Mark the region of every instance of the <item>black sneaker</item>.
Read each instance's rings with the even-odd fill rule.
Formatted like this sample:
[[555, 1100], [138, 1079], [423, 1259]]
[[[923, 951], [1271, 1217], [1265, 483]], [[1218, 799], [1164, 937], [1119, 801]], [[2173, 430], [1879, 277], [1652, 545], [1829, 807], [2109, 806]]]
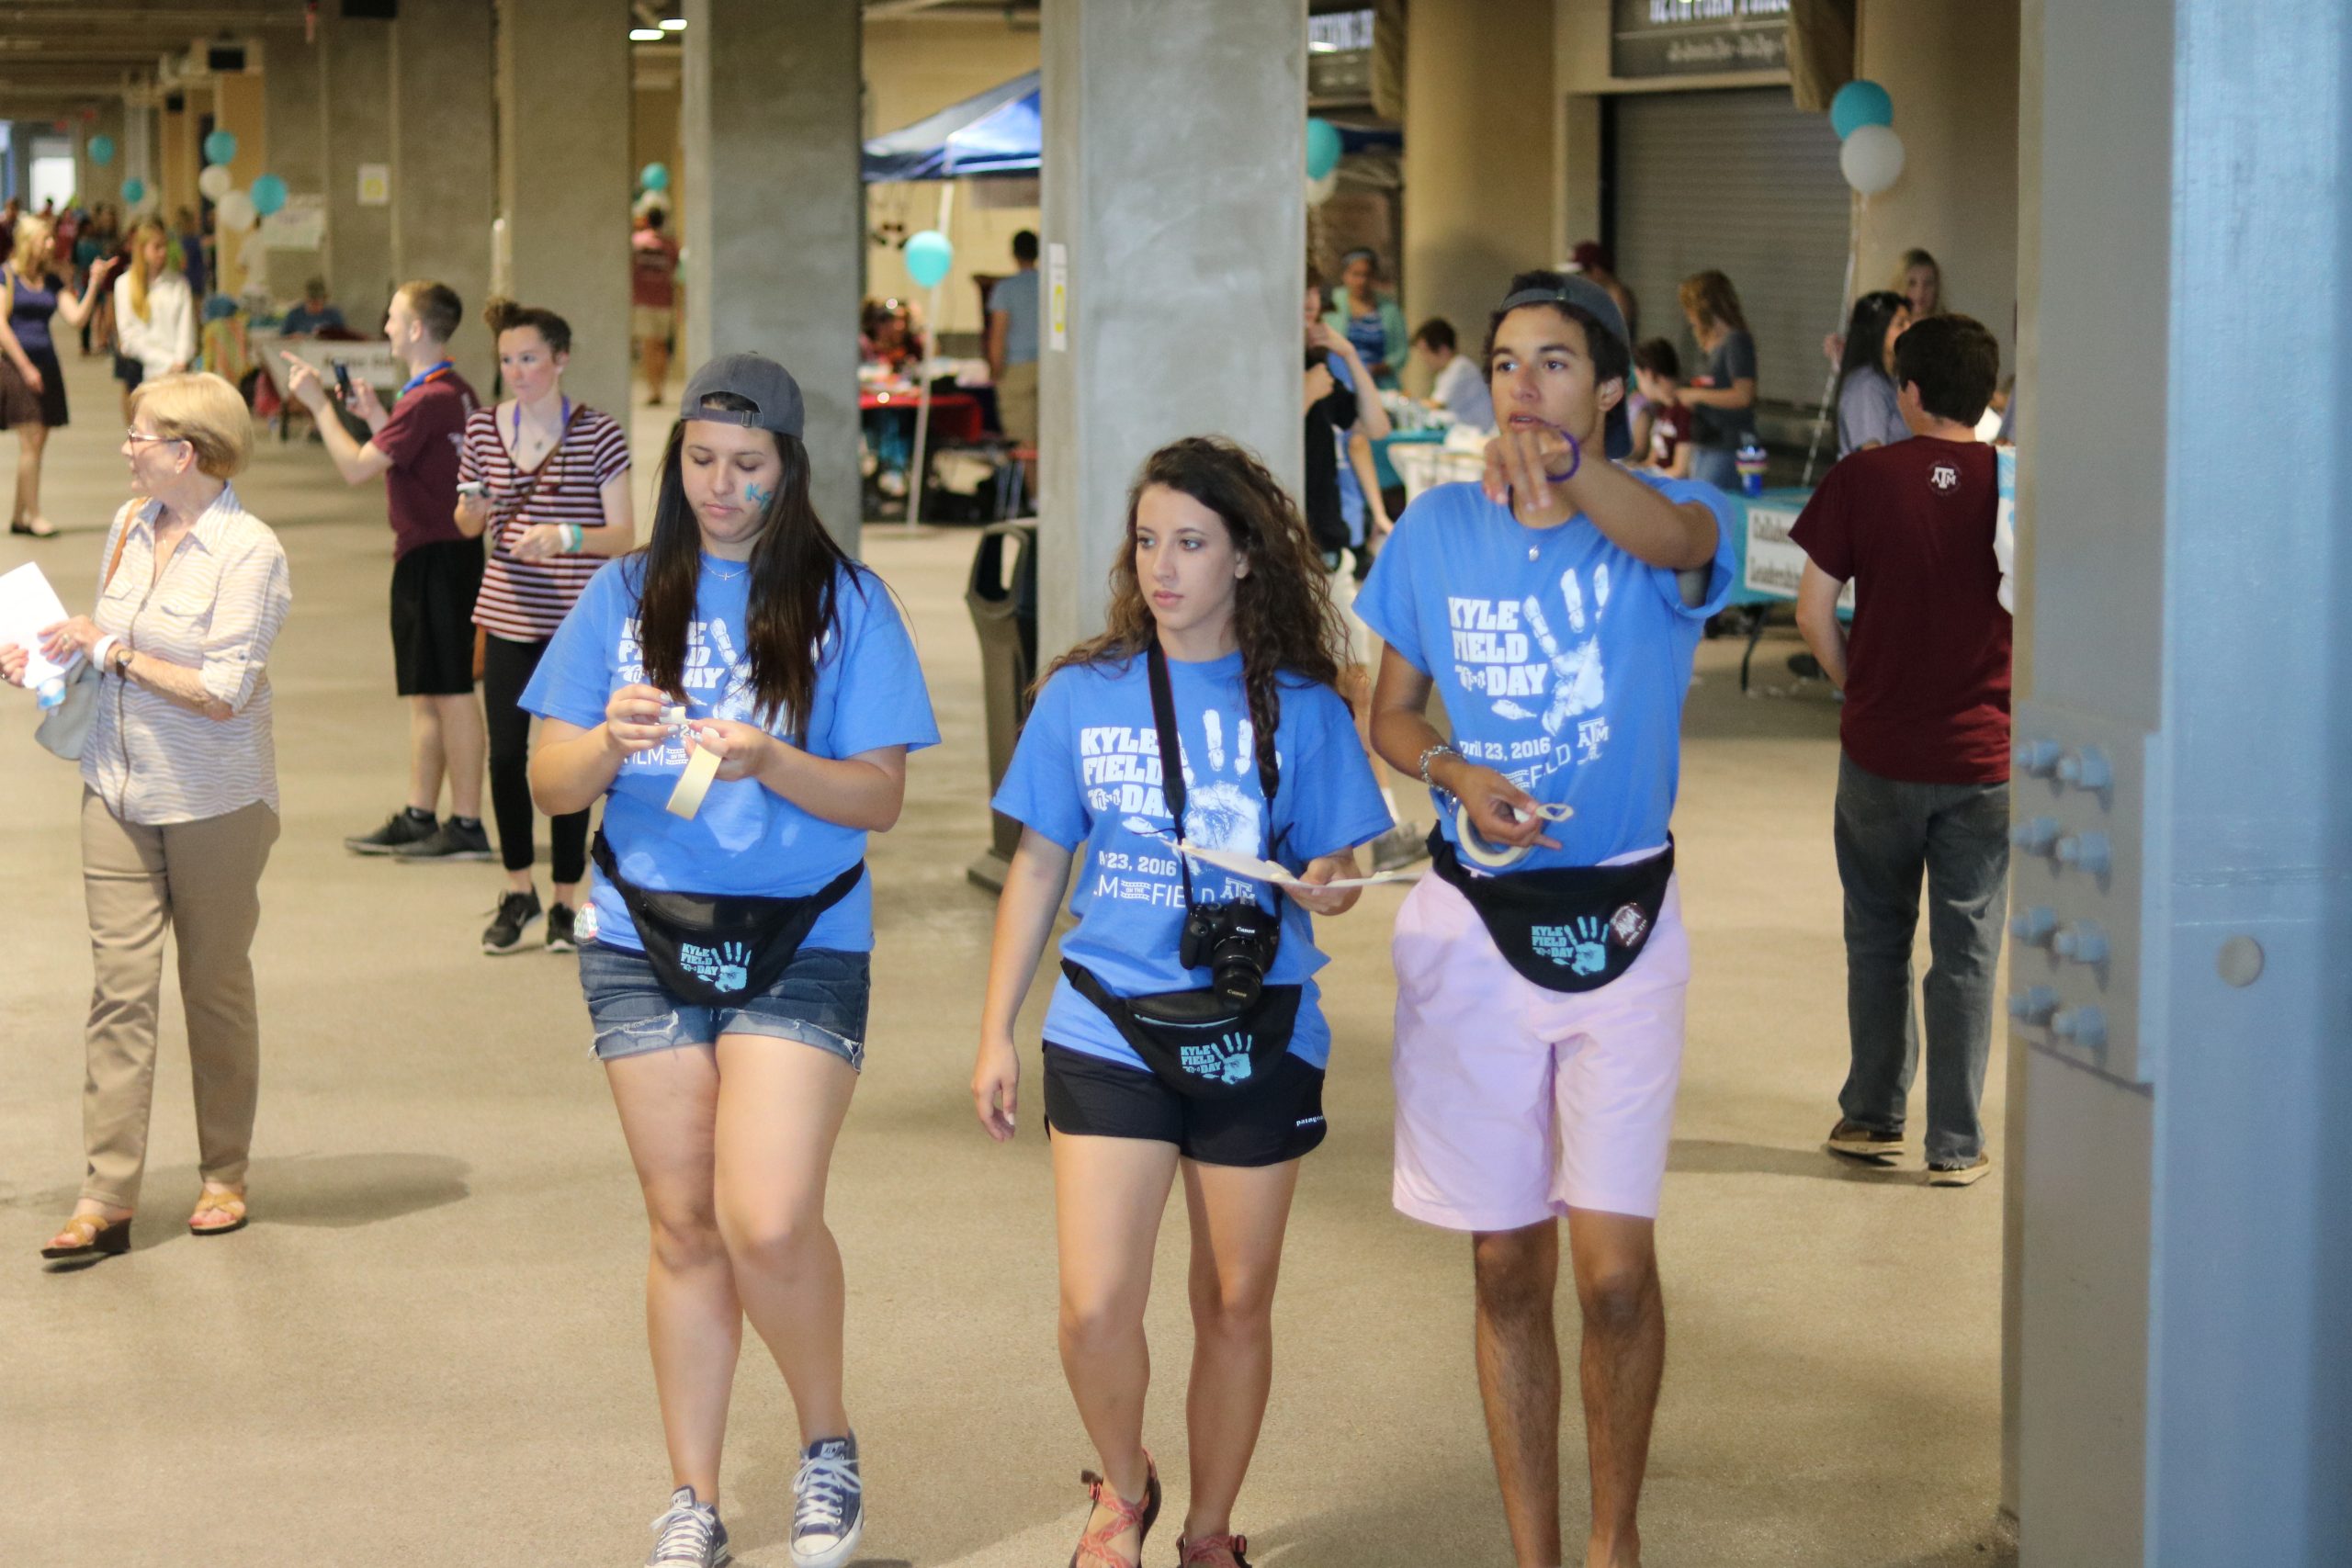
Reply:
[[865, 1525], [859, 1461], [854, 1436], [818, 1440], [805, 1451], [794, 1483], [796, 1506], [787, 1551], [796, 1568], [842, 1568], [855, 1553]]
[[518, 952], [525, 929], [542, 917], [542, 908], [535, 889], [528, 892], [509, 891], [501, 897], [492, 922], [482, 933], [482, 951], [489, 955], [504, 955]]
[[344, 840], [346, 849], [358, 854], [379, 855], [395, 853], [403, 847], [429, 838], [437, 830], [437, 819], [429, 813], [420, 815], [411, 810], [403, 809], [392, 814], [382, 826], [369, 833], [346, 837]]
[[577, 911], [570, 906], [556, 902], [548, 910], [545, 938], [547, 950], [552, 953], [577, 953], [578, 947], [575, 928]]
[[492, 848], [486, 831], [479, 820], [469, 825], [454, 817], [441, 823], [431, 834], [390, 852], [397, 859], [408, 863], [440, 862], [483, 862], [492, 859]]
[[1926, 1179], [1928, 1186], [1962, 1187], [1973, 1184], [1988, 1174], [1991, 1168], [1989, 1154], [1982, 1153], [1971, 1162], [1931, 1162], [1928, 1168]]
[[1375, 874], [1398, 870], [1429, 857], [1426, 830], [1411, 824], [1400, 822], [1376, 838], [1370, 846], [1371, 866]]
[[1834, 1127], [1824, 1145], [1827, 1152], [1848, 1158], [1881, 1167], [1888, 1165], [1903, 1152], [1904, 1139], [1901, 1134], [1882, 1132], [1863, 1127], [1842, 1118]]
[[713, 1505], [699, 1503], [692, 1487], [681, 1486], [673, 1493], [669, 1508], [651, 1524], [658, 1540], [646, 1562], [646, 1568], [724, 1568], [731, 1560], [728, 1533]]

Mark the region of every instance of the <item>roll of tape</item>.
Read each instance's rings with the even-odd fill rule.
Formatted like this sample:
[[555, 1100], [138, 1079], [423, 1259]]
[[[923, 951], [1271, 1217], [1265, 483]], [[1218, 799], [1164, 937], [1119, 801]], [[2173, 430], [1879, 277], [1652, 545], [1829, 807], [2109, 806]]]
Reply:
[[685, 770], [666, 804], [666, 809], [673, 815], [690, 819], [696, 815], [721, 763], [720, 756], [713, 750], [698, 747], [692, 753]]
[[1485, 840], [1475, 826], [1466, 805], [1457, 804], [1455, 821], [1455, 842], [1463, 857], [1482, 869], [1501, 870], [1516, 865], [1531, 853], [1530, 846], [1495, 845]]

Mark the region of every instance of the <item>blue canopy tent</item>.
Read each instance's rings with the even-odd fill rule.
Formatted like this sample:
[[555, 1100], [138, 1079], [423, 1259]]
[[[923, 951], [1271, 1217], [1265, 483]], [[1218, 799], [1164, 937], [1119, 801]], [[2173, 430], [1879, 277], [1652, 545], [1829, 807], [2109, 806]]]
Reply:
[[[1031, 72], [900, 130], [865, 141], [863, 152], [863, 179], [867, 184], [1009, 175], [1035, 175], [1041, 166], [1040, 73]], [[1339, 125], [1344, 152], [1402, 145], [1400, 130]]]

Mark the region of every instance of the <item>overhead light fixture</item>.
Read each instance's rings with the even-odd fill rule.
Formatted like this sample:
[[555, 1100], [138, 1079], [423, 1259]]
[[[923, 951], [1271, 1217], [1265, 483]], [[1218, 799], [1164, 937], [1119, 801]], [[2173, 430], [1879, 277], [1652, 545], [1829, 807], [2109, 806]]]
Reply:
[[628, 35], [632, 42], [650, 42], [662, 41], [666, 34], [657, 28], [632, 28]]
[[688, 25], [687, 19], [682, 17], [662, 18], [659, 25], [663, 31], [673, 32], [684, 30]]

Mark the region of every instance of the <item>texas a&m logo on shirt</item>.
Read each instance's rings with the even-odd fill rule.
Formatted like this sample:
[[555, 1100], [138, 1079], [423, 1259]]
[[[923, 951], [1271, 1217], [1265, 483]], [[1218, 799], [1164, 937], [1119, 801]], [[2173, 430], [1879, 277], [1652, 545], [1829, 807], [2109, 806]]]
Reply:
[[1955, 465], [1939, 462], [1931, 468], [1929, 477], [1932, 486], [1940, 493], [1951, 493], [1960, 482], [1960, 474]]

